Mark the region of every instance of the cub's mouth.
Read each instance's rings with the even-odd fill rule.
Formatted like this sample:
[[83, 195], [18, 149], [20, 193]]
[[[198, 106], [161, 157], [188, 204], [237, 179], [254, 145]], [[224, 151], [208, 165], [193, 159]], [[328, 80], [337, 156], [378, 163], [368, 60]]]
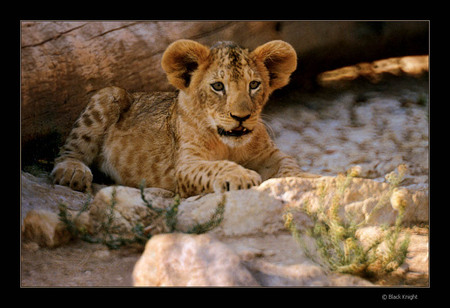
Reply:
[[231, 130], [225, 130], [224, 128], [220, 127], [218, 127], [217, 131], [220, 136], [231, 137], [239, 137], [250, 133], [253, 131], [246, 128], [241, 125], [239, 125], [239, 126]]

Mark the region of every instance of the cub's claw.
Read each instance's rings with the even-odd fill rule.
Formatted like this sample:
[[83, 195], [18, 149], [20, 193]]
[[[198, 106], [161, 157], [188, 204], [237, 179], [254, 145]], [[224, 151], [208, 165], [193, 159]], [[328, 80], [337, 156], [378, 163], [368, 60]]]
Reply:
[[213, 186], [215, 192], [223, 192], [233, 190], [237, 190], [248, 189], [254, 186], [260, 185], [262, 181], [261, 176], [257, 172], [241, 167], [236, 170], [232, 170], [218, 175], [214, 181]]
[[53, 178], [53, 183], [61, 185], [68, 186], [72, 189], [78, 191], [91, 191], [91, 187], [93, 178], [91, 171], [83, 162], [76, 160], [72, 159], [70, 160], [68, 159], [56, 164], [51, 174]]

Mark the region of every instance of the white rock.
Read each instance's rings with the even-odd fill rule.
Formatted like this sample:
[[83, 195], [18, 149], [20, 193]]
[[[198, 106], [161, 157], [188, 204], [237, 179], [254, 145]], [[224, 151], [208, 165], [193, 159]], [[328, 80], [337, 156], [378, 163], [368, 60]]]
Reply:
[[[345, 210], [342, 214], [345, 219], [345, 212], [350, 212], [356, 217], [367, 219], [367, 224], [394, 224], [397, 213], [391, 206], [389, 200], [389, 185], [386, 183], [380, 183], [372, 180], [359, 178], [353, 178], [349, 183], [341, 198], [341, 205]], [[334, 177], [323, 177], [314, 179], [294, 178], [270, 179], [262, 183], [257, 189], [266, 192], [273, 197], [291, 205], [301, 208], [307, 206], [314, 211], [323, 206], [326, 210], [332, 203], [331, 201], [337, 193], [337, 179]], [[408, 195], [407, 202], [405, 206], [406, 209], [403, 220], [405, 223], [428, 222], [428, 191], [411, 191], [404, 188]], [[380, 207], [377, 211], [372, 211], [378, 204]]]
[[226, 245], [208, 235], [191, 235], [175, 233], [176, 234], [163, 234], [152, 237], [147, 243], [143, 254], [136, 264], [133, 273], [134, 286], [258, 286], [258, 283], [249, 272], [241, 263], [240, 258]]
[[186, 232], [196, 224], [207, 222], [211, 217], [215, 211], [217, 206], [221, 203], [224, 197], [225, 203], [224, 218], [221, 224], [211, 232], [215, 234], [228, 236], [241, 235], [246, 235], [262, 233], [270, 234], [284, 229], [284, 225], [282, 220], [283, 202], [256, 189], [250, 189], [248, 190], [234, 191], [223, 194], [218, 193], [206, 195], [200, 198], [196, 197], [187, 199], [180, 204], [179, 208], [178, 223], [176, 228], [181, 231]]
[[[145, 227], [155, 224], [155, 233], [159, 233], [167, 231], [167, 227], [162, 219], [156, 220], [156, 213], [151, 211], [145, 204], [143, 200], [139, 189], [122, 186], [112, 186], [101, 189], [96, 195], [90, 206], [89, 211], [90, 226], [98, 233], [103, 225], [108, 222], [110, 216], [113, 218], [109, 227], [109, 231], [114, 234], [119, 234], [125, 237], [129, 236], [134, 237], [134, 228], [139, 224]], [[146, 199], [153, 207], [163, 209], [168, 207], [174, 202], [172, 198], [174, 195], [173, 193], [162, 189], [148, 188], [143, 191]]]
[[25, 172], [21, 172], [21, 216], [23, 221], [29, 210], [47, 210], [53, 212], [58, 212], [58, 205], [62, 203], [66, 205], [70, 209], [75, 210], [81, 208], [82, 206], [89, 198], [87, 194], [75, 191], [68, 187], [57, 185], [52, 185], [48, 179], [37, 177]]

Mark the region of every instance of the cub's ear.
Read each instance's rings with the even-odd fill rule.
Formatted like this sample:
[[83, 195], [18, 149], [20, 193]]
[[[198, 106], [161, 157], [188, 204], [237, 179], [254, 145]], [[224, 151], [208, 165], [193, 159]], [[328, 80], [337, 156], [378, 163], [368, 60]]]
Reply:
[[198, 67], [202, 63], [208, 58], [209, 52], [209, 48], [201, 44], [191, 40], [186, 40], [178, 40], [172, 43], [166, 50], [163, 55], [161, 64], [168, 77], [169, 82], [180, 90], [188, 88], [191, 81], [191, 75]]
[[274, 40], [258, 47], [251, 53], [252, 57], [258, 62], [263, 64], [269, 73], [269, 86], [272, 91], [288, 84], [290, 75], [296, 69], [297, 63], [297, 55], [293, 47], [289, 44], [280, 40]]

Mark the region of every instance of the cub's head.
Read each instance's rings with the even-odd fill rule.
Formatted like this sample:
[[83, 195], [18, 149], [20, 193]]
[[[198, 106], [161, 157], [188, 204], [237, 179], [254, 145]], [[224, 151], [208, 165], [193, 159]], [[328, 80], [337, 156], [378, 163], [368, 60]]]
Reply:
[[192, 40], [178, 40], [170, 45], [165, 52], [162, 59], [162, 66], [168, 77], [169, 82], [176, 87], [187, 96], [187, 108], [192, 112], [205, 114], [207, 128], [218, 134], [224, 142], [230, 145], [238, 145], [249, 140], [252, 136], [252, 132], [258, 122], [261, 111], [269, 96], [273, 91], [286, 85], [292, 72], [296, 69], [297, 57], [295, 50], [288, 43], [279, 40], [266, 43], [252, 51], [242, 48], [231, 42], [220, 42], [209, 48]]

